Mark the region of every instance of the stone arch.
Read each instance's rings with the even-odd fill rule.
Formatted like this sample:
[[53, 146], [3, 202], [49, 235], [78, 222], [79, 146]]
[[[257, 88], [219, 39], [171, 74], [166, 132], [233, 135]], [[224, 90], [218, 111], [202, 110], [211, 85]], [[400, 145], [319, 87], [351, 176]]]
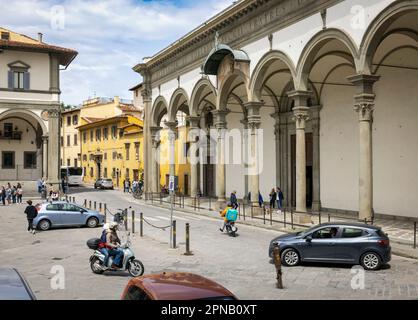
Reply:
[[[30, 110], [20, 109], [10, 109], [0, 113], [0, 120], [6, 117], [11, 116], [9, 117], [15, 116], [19, 114], [24, 114], [34, 118], [39, 125], [42, 130], [42, 135], [47, 135], [49, 131], [45, 124], [45, 122], [37, 115], [31, 111]], [[33, 124], [30, 125], [33, 127]]]
[[200, 110], [199, 109], [200, 104], [203, 98], [203, 92], [207, 87], [211, 93], [215, 96], [216, 99], [217, 95], [216, 89], [208, 78], [201, 78], [196, 84], [193, 89], [190, 101], [189, 112], [191, 116], [195, 116], [199, 115]]
[[255, 68], [251, 77], [250, 84], [250, 100], [260, 102], [261, 100], [261, 91], [266, 79], [266, 73], [268, 69], [275, 61], [279, 61], [283, 62], [289, 71], [294, 80], [296, 75], [296, 70], [294, 65], [290, 58], [284, 53], [280, 51], [274, 50], [265, 54], [260, 60]]
[[169, 121], [175, 121], [176, 119], [176, 115], [178, 111], [182, 111], [188, 115], [190, 114], [189, 111], [189, 101], [190, 101], [187, 93], [183, 88], [179, 88], [174, 91], [174, 92], [171, 97], [168, 112]]
[[246, 101], [249, 101], [249, 78], [242, 70], [236, 69], [231, 72], [227, 74], [219, 86], [219, 92], [217, 98], [217, 108], [220, 110], [226, 109], [228, 98], [230, 94], [237, 86], [234, 85], [237, 79], [241, 80], [245, 88]]
[[414, 11], [418, 11], [418, 0], [403, 2], [396, 2], [390, 5], [375, 18], [369, 26], [364, 35], [360, 48], [360, 59], [359, 64], [361, 69], [367, 74], [371, 74], [372, 70], [372, 61], [375, 53], [382, 41], [395, 32], [399, 33], [406, 34], [417, 41], [417, 33], [413, 30], [403, 28], [386, 32], [392, 23], [401, 16]]
[[[348, 49], [352, 59], [351, 62], [356, 71], [359, 71], [359, 51], [352, 38], [344, 32], [338, 29], [330, 28], [319, 32], [313, 37], [310, 40], [304, 48], [300, 57], [297, 68], [297, 76], [295, 82], [297, 90], [306, 90], [308, 86], [308, 80], [311, 69], [318, 60], [317, 55], [326, 43], [330, 41], [335, 40], [343, 44], [346, 49]], [[347, 54], [339, 51], [331, 51], [327, 54], [333, 54], [347, 58]], [[321, 55], [320, 57], [327, 56], [325, 55]]]
[[154, 102], [151, 113], [151, 122], [152, 126], [159, 126], [162, 118], [167, 112], [168, 114], [168, 105], [166, 99], [162, 96], [158, 96]]

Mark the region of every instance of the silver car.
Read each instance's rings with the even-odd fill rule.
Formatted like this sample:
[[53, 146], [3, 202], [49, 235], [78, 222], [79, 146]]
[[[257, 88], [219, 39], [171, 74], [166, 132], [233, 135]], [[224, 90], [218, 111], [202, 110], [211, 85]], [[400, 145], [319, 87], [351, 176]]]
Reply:
[[113, 183], [112, 179], [107, 179], [106, 178], [102, 179], [102, 180], [100, 188], [103, 189], [114, 189]]
[[44, 231], [48, 230], [52, 227], [73, 226], [85, 226], [93, 228], [103, 224], [105, 216], [96, 211], [83, 207], [76, 204], [63, 201], [55, 201], [53, 202], [48, 202], [36, 205], [38, 212], [37, 216], [33, 222], [34, 227]]

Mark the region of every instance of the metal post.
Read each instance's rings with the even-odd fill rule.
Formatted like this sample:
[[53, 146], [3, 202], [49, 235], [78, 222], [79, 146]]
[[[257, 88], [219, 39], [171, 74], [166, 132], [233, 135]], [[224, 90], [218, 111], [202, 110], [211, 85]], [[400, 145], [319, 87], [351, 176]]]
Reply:
[[330, 222], [330, 214], [328, 214], [328, 222]]
[[365, 224], [367, 224], [367, 218], [365, 218], [364, 221]]
[[416, 245], [417, 229], [417, 222], [414, 222], [414, 249], [416, 249]]
[[238, 218], [240, 221], [240, 214], [241, 210], [240, 207], [241, 207], [238, 202]]
[[254, 217], [253, 212], [253, 206], [251, 203], [251, 218], [253, 218]]
[[200, 211], [200, 197], [198, 197], [198, 211]]
[[286, 228], [286, 209], [284, 209], [284, 228]]
[[172, 239], [173, 243], [173, 248], [176, 248], [176, 220], [173, 220], [173, 241]]
[[275, 263], [276, 271], [276, 276], [277, 282], [276, 287], [280, 289], [283, 289], [282, 277], [281, 260], [280, 253], [280, 249], [278, 245], [275, 245], [273, 249], [274, 265]]
[[143, 237], [143, 212], [140, 212], [140, 237]]
[[104, 221], [106, 224], [107, 218], [107, 205], [105, 202], [104, 207], [104, 217], [105, 215]]
[[100, 201], [99, 206], [99, 212], [102, 212], [102, 204]]
[[245, 204], [243, 201], [243, 216], [245, 222]]
[[196, 206], [197, 198], [195, 195], [193, 203], [194, 209], [195, 212], [196, 210]]
[[84, 199], [84, 203], [83, 206], [86, 207], [87, 205], [87, 199]]
[[135, 232], [135, 212], [136, 211], [132, 210], [132, 234], [136, 233]]
[[293, 209], [291, 209], [291, 228], [294, 229], [293, 220]]
[[319, 224], [321, 224], [321, 212], [319, 212]]
[[162, 205], [162, 193], [160, 192], [159, 196], [160, 194], [160, 205]]
[[186, 223], [186, 250], [185, 255], [193, 255], [190, 250], [190, 224], [188, 223]]
[[94, 202], [94, 210], [96, 210], [97, 206], [97, 202], [95, 200]]
[[73, 203], [76, 203], [76, 199], [74, 195], [73, 198]]
[[270, 224], [272, 227], [272, 210], [270, 207]]
[[263, 207], [263, 223], [266, 224], [266, 216], [265, 218], [266, 214], [266, 209], [264, 205]]
[[211, 196], [209, 196], [209, 210], [212, 211], [211, 204]]
[[170, 190], [170, 222], [170, 248], [173, 248], [173, 191]]
[[68, 195], [66, 193], [65, 197], [65, 201], [68, 202]]
[[93, 201], [89, 200], [89, 209], [93, 208], [92, 207], [92, 202]]
[[124, 219], [125, 229], [127, 232], [128, 228], [128, 209], [125, 209], [124, 212]]

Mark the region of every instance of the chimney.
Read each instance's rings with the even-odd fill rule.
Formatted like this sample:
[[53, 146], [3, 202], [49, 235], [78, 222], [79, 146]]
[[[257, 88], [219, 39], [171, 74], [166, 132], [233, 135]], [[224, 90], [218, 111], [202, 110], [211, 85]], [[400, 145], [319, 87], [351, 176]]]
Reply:
[[38, 35], [38, 42], [41, 43], [42, 43], [43, 34], [39, 32]]

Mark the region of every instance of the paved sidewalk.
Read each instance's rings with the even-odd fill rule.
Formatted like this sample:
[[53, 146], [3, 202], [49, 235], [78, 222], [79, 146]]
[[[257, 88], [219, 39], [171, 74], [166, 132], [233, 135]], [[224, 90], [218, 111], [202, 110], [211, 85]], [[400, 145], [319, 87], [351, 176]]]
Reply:
[[[418, 246], [415, 250], [413, 247], [414, 235], [414, 223], [409, 221], [403, 221], [391, 219], [378, 218], [374, 220], [374, 225], [380, 226], [390, 237], [393, 254], [409, 258], [418, 259]], [[292, 230], [290, 213], [286, 212], [286, 228], [284, 225], [284, 212], [278, 214], [276, 210], [272, 212], [272, 221], [270, 221], [270, 213], [268, 209], [266, 211], [265, 221], [263, 214], [251, 217], [251, 213], [246, 207], [245, 214], [245, 221], [243, 211], [244, 210], [240, 210], [240, 216], [239, 223], [274, 230], [288, 232], [293, 232], [307, 228], [295, 226]], [[184, 199], [184, 209], [180, 204], [180, 198], [177, 198], [174, 209], [180, 211], [217, 218], [219, 218], [219, 212], [215, 208], [215, 203], [201, 200], [199, 204], [200, 208], [193, 209], [192, 199]], [[328, 213], [321, 213], [321, 223], [330, 221], [333, 222], [345, 222], [349, 221], [356, 222], [358, 221], [344, 217], [342, 214], [331, 214], [328, 218]], [[160, 199], [148, 200], [138, 199], [136, 200], [145, 204], [159, 207], [170, 208], [169, 197], [163, 199], [161, 204]], [[313, 214], [311, 224], [303, 224], [308, 227], [319, 224], [319, 216]], [[131, 194], [126, 196], [131, 198]]]

